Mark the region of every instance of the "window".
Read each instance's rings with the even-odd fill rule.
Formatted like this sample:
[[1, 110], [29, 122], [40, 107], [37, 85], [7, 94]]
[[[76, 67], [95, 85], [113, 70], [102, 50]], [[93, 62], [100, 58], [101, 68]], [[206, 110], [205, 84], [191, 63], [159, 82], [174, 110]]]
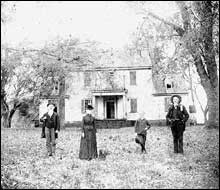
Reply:
[[172, 88], [172, 85], [171, 84], [167, 84], [167, 89]]
[[92, 105], [92, 99], [83, 99], [81, 102], [81, 112], [84, 113], [86, 112], [86, 108], [88, 105]]
[[165, 81], [166, 92], [173, 92], [174, 88], [174, 83], [171, 79], [167, 78], [169, 79], [165, 79], [165, 80], [164, 83]]
[[130, 71], [130, 85], [136, 85], [136, 71]]
[[109, 73], [110, 77], [114, 77], [114, 71], [110, 71]]
[[165, 97], [165, 105], [164, 103], [165, 107], [165, 112], [168, 112], [168, 109], [171, 103], [170, 101], [170, 97]]
[[59, 90], [60, 90], [59, 86], [60, 84], [58, 80], [59, 79], [55, 79], [54, 86], [53, 85], [53, 90], [52, 94], [55, 95], [59, 95]]
[[195, 105], [189, 105], [189, 113], [196, 113], [196, 109]]
[[131, 111], [129, 112], [133, 113], [137, 113], [137, 99], [130, 99], [130, 105]]
[[84, 75], [84, 87], [89, 87], [91, 84], [91, 73], [87, 72], [85, 72]]

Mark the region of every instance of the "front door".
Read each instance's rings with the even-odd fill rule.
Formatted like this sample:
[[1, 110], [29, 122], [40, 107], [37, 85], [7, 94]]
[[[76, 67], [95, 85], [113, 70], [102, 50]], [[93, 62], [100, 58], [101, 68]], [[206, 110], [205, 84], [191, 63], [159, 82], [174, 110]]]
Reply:
[[106, 115], [107, 119], [114, 119], [115, 117], [115, 102], [113, 101], [107, 101], [106, 104]]

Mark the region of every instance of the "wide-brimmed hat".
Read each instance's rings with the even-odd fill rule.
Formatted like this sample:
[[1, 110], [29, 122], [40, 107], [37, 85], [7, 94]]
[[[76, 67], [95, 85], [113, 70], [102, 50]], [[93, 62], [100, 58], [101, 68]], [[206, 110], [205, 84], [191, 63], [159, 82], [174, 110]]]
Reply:
[[88, 105], [87, 108], [89, 110], [93, 110], [94, 109], [92, 105]]
[[176, 97], [179, 99], [179, 104], [182, 100], [181, 96], [177, 95], [173, 95], [172, 97], [171, 95], [171, 101], [173, 104], [173, 98]]
[[52, 106], [56, 107], [55, 104], [50, 102], [50, 103], [47, 104], [47, 108], [49, 105], [54, 105]]

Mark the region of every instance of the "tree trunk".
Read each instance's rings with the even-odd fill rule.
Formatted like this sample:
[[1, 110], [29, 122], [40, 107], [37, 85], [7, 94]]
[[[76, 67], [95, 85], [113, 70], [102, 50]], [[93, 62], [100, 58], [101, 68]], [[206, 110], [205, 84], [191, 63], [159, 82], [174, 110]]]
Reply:
[[[215, 53], [213, 43], [213, 35], [214, 15], [212, 11], [212, 3], [209, 1], [195, 1], [194, 6], [195, 6], [200, 20], [199, 25], [200, 26], [198, 30], [194, 27], [190, 25], [191, 21], [192, 21], [190, 15], [189, 9], [184, 1], [176, 1], [177, 5], [180, 9], [181, 15], [183, 22], [183, 29], [182, 27], [169, 22], [153, 14], [148, 14], [160, 21], [172, 27], [182, 39], [186, 47], [193, 58], [198, 73], [201, 80], [201, 83], [206, 93], [208, 101], [208, 119], [206, 127], [211, 128], [218, 126], [219, 118], [219, 91], [218, 93], [219, 86], [219, 82], [217, 72], [217, 66], [215, 58]], [[200, 35], [192, 35], [195, 31]], [[201, 49], [204, 51], [201, 53]]]
[[13, 108], [10, 112], [9, 116], [8, 117], [8, 128], [11, 128], [11, 124], [12, 118], [16, 110], [16, 108]]
[[9, 109], [8, 105], [5, 100], [5, 96], [6, 95], [2, 94], [1, 99], [1, 123], [4, 128], [8, 128], [9, 127], [8, 123]]
[[9, 127], [8, 122], [8, 113], [6, 113], [2, 115], [1, 119], [2, 119], [1, 123], [4, 128], [8, 128]]
[[11, 124], [12, 118], [16, 110], [17, 109], [12, 109], [10, 112], [6, 113], [3, 115], [2, 114], [3, 123], [3, 127], [6, 128], [11, 128]]
[[207, 124], [207, 120], [208, 122], [207, 116], [208, 110], [208, 106], [207, 104], [203, 113], [204, 115], [204, 121], [205, 127]]
[[22, 103], [14, 103], [14, 106], [10, 111], [8, 105], [3, 99], [2, 101], [2, 105], [5, 106], [1, 109], [5, 111], [0, 115], [2, 116], [1, 119], [3, 119], [2, 124], [3, 122], [3, 127], [6, 128], [11, 128], [11, 124], [12, 118], [14, 114], [17, 109], [21, 104]]
[[207, 128], [214, 128], [218, 127], [218, 121], [219, 117], [218, 115], [219, 111], [218, 104], [218, 98], [214, 90], [209, 88], [208, 90], [207, 88], [208, 94], [207, 92], [208, 102], [208, 119], [206, 125]]

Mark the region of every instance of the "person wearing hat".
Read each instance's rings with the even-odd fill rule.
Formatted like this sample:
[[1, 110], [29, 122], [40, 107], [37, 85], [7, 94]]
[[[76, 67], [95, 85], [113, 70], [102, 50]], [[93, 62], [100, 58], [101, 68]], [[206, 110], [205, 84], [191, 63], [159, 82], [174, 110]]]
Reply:
[[82, 121], [82, 130], [80, 146], [79, 157], [81, 159], [90, 160], [98, 157], [97, 149], [96, 134], [95, 119], [92, 115], [92, 113], [93, 107], [90, 105], [88, 105], [86, 110], [86, 114], [83, 118]]
[[168, 112], [166, 116], [166, 118], [168, 122], [171, 126], [171, 129], [173, 137], [174, 149], [174, 153], [182, 153], [183, 155], [183, 133], [185, 130], [185, 124], [189, 117], [189, 115], [185, 107], [181, 104], [181, 97], [178, 95], [174, 95], [171, 97], [171, 101], [172, 105], [169, 107]]
[[[48, 110], [40, 119], [41, 122], [43, 122], [43, 129], [41, 130], [45, 130], [46, 142], [46, 146], [48, 154], [48, 156], [52, 156], [52, 154], [55, 154], [55, 145], [56, 147], [55, 138], [55, 134], [58, 134], [58, 131], [60, 131], [60, 123], [58, 114], [55, 112], [54, 111], [55, 105], [51, 103], [48, 103], [47, 106]], [[43, 135], [42, 138], [44, 138]]]
[[145, 145], [146, 140], [147, 130], [149, 130], [151, 126], [147, 120], [145, 118], [145, 112], [141, 112], [140, 114], [140, 118], [135, 122], [135, 131], [136, 135], [135, 140], [136, 143], [140, 144], [141, 148], [141, 153], [146, 152]]

